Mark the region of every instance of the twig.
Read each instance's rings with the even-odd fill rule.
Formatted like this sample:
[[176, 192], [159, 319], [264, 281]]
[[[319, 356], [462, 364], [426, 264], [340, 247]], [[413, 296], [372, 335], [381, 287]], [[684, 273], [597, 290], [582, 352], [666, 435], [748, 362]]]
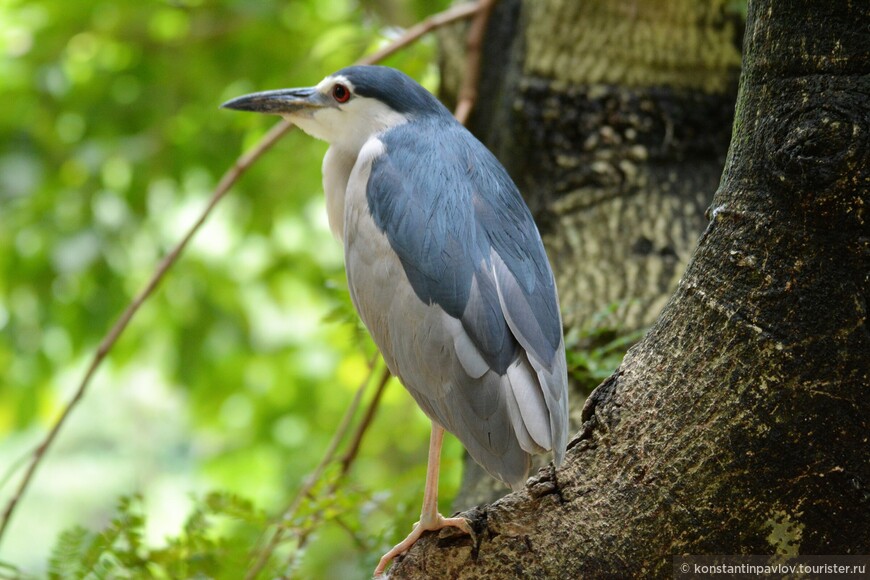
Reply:
[[[371, 362], [369, 373], [357, 390], [351, 403], [345, 413], [323, 457], [317, 466], [299, 490], [290, 505], [284, 511], [280, 521], [266, 546], [259, 554], [256, 560], [246, 574], [246, 580], [251, 580], [259, 573], [266, 564], [268, 559], [283, 539], [285, 533], [290, 526], [304, 498], [309, 495], [311, 491], [322, 476], [326, 468], [333, 460], [339, 445], [349, 430], [352, 419], [360, 404], [364, 392], [371, 382], [380, 355], [376, 354]], [[381, 372], [389, 378], [389, 371], [385, 367]]]
[[364, 538], [359, 535], [350, 525], [346, 523], [342, 517], [338, 516], [332, 518], [334, 522], [347, 533], [356, 546], [358, 550], [363, 551], [370, 549], [366, 544]]
[[479, 7], [469, 29], [466, 42], [467, 54], [466, 65], [457, 101], [455, 116], [459, 122], [465, 125], [478, 97], [478, 87], [480, 75], [481, 53], [487, 24], [493, 8], [497, 0], [480, 0], [478, 4]]
[[[373, 419], [379, 405], [381, 397], [391, 375], [385, 368], [373, 397], [367, 407], [364, 415], [356, 429], [349, 445], [340, 462], [341, 466], [339, 474], [327, 490], [326, 495], [331, 496], [336, 492], [342, 480], [350, 470], [358, 454], [363, 439]], [[299, 533], [297, 550], [303, 548], [312, 530], [311, 526]]]
[[44, 456], [73, 410], [82, 399], [93, 376], [133, 317], [147, 299], [155, 290], [166, 273], [176, 261], [189, 242], [205, 221], [220, 200], [244, 172], [264, 153], [280, 139], [293, 125], [283, 121], [274, 126], [260, 141], [254, 149], [242, 155], [224, 175], [217, 186], [210, 200], [200, 216], [179, 243], [163, 259], [146, 285], [128, 306], [119, 319], [102, 340], [90, 364], [75, 393], [48, 434], [33, 452], [33, 457], [17, 489], [4, 511], [0, 527], [0, 541], [8, 527], [17, 505], [27, 488]]
[[[343, 456], [341, 460], [341, 468], [339, 477], [342, 477], [348, 473], [358, 453], [363, 438], [370, 424], [379, 405], [380, 399], [391, 375], [385, 367], [372, 400], [368, 406], [365, 414], [357, 427], [348, 449]], [[337, 481], [330, 487], [330, 493], [334, 492], [337, 488]]]
[[428, 17], [419, 23], [407, 29], [403, 35], [382, 49], [360, 59], [358, 64], [373, 64], [379, 62], [417, 40], [426, 34], [436, 29], [451, 23], [468, 18], [478, 13], [482, 8], [482, 4], [489, 0], [484, 0], [478, 2], [458, 5]]
[[0, 479], [0, 489], [4, 488], [8, 482], [20, 468], [23, 465], [27, 462], [28, 458], [31, 458], [35, 448], [24, 453], [10, 464]]

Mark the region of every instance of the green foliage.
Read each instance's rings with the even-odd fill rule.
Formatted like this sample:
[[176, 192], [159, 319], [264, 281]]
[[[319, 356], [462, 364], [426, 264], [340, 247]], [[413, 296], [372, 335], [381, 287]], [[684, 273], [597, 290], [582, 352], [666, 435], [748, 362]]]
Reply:
[[[166, 538], [162, 547], [150, 546], [144, 539], [146, 532], [145, 509], [142, 496], [122, 497], [109, 524], [97, 533], [77, 525], [62, 532], [55, 543], [49, 562], [48, 578], [55, 579], [132, 578], [203, 578], [232, 579], [244, 577], [262, 554], [266, 554], [265, 564], [257, 577], [321, 577], [324, 568], [306, 566], [303, 559], [313, 538], [319, 533], [334, 539], [327, 524], [331, 524], [352, 541], [355, 548], [363, 554], [363, 570], [373, 569], [381, 553], [405, 534], [393, 528], [387, 538], [386, 530], [372, 530], [370, 517], [388, 497], [385, 493], [375, 497], [356, 488], [345, 480], [337, 464], [333, 465], [302, 499], [297, 509], [286, 517], [270, 523], [264, 512], [254, 507], [253, 503], [234, 494], [211, 493], [197, 500], [177, 536]], [[279, 523], [283, 533], [275, 551], [267, 551], [277, 527]], [[358, 576], [359, 566], [333, 568], [345, 576]], [[324, 550], [335, 556], [334, 542], [320, 542], [317, 552]], [[400, 519], [409, 522], [417, 508], [416, 503], [411, 510], [402, 510]]]
[[89, 532], [81, 527], [75, 527], [62, 533], [58, 541], [57, 547], [49, 562], [49, 577], [55, 579], [98, 577], [130, 577], [130, 570], [143, 567], [144, 563], [142, 545], [144, 517], [132, 498], [122, 498], [116, 514], [108, 527], [98, 534]]
[[30, 577], [18, 567], [8, 563], [0, 562], [0, 578], [5, 580], [10, 579], [19, 580], [23, 580]]
[[198, 501], [178, 537], [170, 539], [165, 548], [149, 548], [143, 541], [145, 530], [145, 519], [141, 497], [123, 497], [110, 524], [99, 533], [88, 531], [81, 527], [75, 527], [63, 532], [55, 545], [49, 563], [49, 579], [127, 578], [242, 578], [247, 568], [247, 546], [255, 535], [266, 523], [265, 515], [253, 508], [252, 503], [230, 494], [212, 493]]
[[588, 394], [613, 372], [620, 364], [627, 350], [643, 336], [646, 329], [630, 331], [616, 327], [607, 323], [620, 304], [613, 304], [595, 316], [585, 328], [566, 336], [566, 352], [569, 374], [579, 385], [582, 392]]

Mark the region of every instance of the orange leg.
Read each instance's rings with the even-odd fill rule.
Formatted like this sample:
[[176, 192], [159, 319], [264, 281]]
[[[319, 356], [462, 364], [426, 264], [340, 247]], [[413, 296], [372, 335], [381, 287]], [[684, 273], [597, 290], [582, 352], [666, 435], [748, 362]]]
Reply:
[[456, 527], [469, 534], [472, 533], [467, 521], [462, 517], [445, 518], [438, 512], [437, 503], [440, 457], [444, 433], [444, 428], [433, 420], [430, 441], [426, 482], [420, 521], [416, 523], [411, 533], [382, 557], [374, 573], [375, 578], [382, 575], [390, 562], [397, 556], [407, 551], [421, 536], [424, 532], [437, 530], [447, 527]]

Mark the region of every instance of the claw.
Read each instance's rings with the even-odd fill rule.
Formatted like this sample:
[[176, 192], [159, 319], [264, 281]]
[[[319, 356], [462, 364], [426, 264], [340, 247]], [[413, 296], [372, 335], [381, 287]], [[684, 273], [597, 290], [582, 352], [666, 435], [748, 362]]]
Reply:
[[[446, 527], [455, 527], [470, 535], [472, 531], [466, 518], [457, 517], [445, 518], [439, 513], [433, 518], [421, 518], [421, 522], [416, 523], [410, 534], [401, 542], [388, 551], [380, 560], [374, 572], [373, 578], [380, 578], [384, 573], [388, 565], [395, 557], [408, 551], [424, 532], [440, 530]], [[423, 522], [422, 520], [430, 520]]]

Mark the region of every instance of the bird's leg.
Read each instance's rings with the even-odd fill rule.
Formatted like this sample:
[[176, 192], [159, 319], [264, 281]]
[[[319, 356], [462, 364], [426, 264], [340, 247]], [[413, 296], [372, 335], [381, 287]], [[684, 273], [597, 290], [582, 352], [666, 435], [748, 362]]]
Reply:
[[424, 532], [438, 530], [445, 527], [456, 527], [469, 534], [472, 534], [468, 521], [460, 517], [445, 518], [438, 512], [437, 503], [440, 457], [444, 433], [444, 428], [432, 420], [426, 482], [420, 520], [415, 525], [411, 533], [401, 542], [395, 546], [381, 558], [379, 563], [374, 572], [375, 577], [380, 576], [395, 557], [407, 551], [421, 536]]

